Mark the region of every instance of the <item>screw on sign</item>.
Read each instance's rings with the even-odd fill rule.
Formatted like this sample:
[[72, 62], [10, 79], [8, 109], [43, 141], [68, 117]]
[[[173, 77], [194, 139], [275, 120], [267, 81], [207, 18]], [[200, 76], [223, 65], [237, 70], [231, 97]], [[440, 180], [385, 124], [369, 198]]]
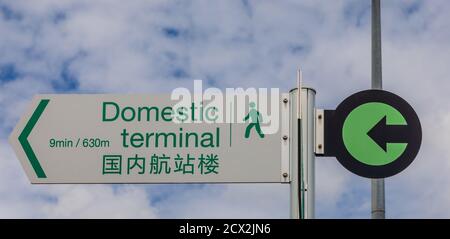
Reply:
[[412, 163], [416, 156], [420, 147], [422, 136], [420, 121], [415, 111], [404, 99], [392, 93], [381, 90], [366, 90], [354, 94], [347, 98], [334, 110], [325, 110], [324, 141], [324, 154], [319, 156], [335, 156], [340, 163], [348, 170], [363, 177], [372, 178], [384, 178], [392, 176], [402, 171]]

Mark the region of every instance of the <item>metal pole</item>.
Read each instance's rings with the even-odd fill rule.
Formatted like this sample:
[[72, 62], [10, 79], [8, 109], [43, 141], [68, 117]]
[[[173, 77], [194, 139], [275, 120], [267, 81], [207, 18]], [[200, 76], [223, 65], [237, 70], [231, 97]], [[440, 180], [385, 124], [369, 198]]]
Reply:
[[302, 105], [303, 107], [302, 97], [303, 93], [302, 82], [303, 84], [302, 72], [299, 68], [297, 71], [297, 123], [298, 127], [297, 134], [297, 155], [298, 165], [297, 165], [299, 185], [299, 219], [305, 219], [305, 188], [304, 184], [303, 157], [303, 151], [304, 151], [302, 134], [303, 128], [302, 120], [303, 114]]
[[[381, 11], [380, 0], [372, 0], [372, 79], [371, 81], [372, 89], [382, 89], [382, 59], [381, 36]], [[372, 179], [371, 183], [372, 203], [372, 208], [371, 215], [372, 219], [385, 219], [385, 194], [384, 179]]]
[[[291, 146], [290, 158], [291, 172], [290, 195], [290, 217], [293, 219], [313, 219], [315, 216], [315, 206], [314, 202], [315, 196], [315, 168], [314, 139], [315, 95], [315, 91], [310, 88], [302, 88], [299, 100], [299, 91], [296, 89], [290, 91], [290, 125], [291, 135], [298, 135], [298, 137], [292, 137], [290, 142]], [[301, 120], [297, 118], [301, 110]]]
[[290, 138], [290, 173], [291, 177], [290, 190], [290, 219], [300, 219], [300, 207], [301, 201], [300, 201], [299, 164], [299, 139], [298, 134], [300, 123], [297, 122], [299, 121], [298, 116], [298, 100], [297, 96], [298, 92], [296, 88], [290, 91], [290, 121], [290, 135], [295, 136]]
[[302, 113], [301, 106], [302, 108], [301, 99], [302, 72], [299, 68], [297, 71], [297, 88], [290, 91], [290, 127], [289, 127], [291, 131], [290, 134], [295, 137], [291, 137], [290, 142], [290, 165], [291, 170], [290, 197], [290, 215], [291, 219], [303, 219], [304, 215], [303, 204], [304, 202], [302, 194], [303, 193], [301, 165], [301, 145], [301, 128], [302, 130], [301, 123]]
[[382, 58], [381, 37], [381, 17], [380, 0], [372, 0], [372, 89], [382, 89]]
[[314, 89], [306, 87], [302, 88], [301, 103], [302, 116], [301, 129], [302, 127], [301, 135], [302, 153], [301, 162], [302, 162], [301, 167], [302, 183], [304, 207], [304, 218], [309, 219], [313, 219], [315, 216], [315, 178], [315, 155], [314, 151], [315, 147], [315, 130], [314, 126], [315, 120], [315, 97], [316, 93]]

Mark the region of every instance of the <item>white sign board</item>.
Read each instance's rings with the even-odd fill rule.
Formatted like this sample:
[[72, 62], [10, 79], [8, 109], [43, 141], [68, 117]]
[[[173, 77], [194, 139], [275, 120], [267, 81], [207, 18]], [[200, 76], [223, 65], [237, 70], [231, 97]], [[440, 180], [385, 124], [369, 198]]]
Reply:
[[[196, 118], [192, 116], [193, 121], [188, 122], [188, 113], [204, 115], [204, 104], [197, 105], [193, 104], [183, 113], [174, 107], [176, 102], [172, 100], [170, 95], [106, 95], [39, 95], [34, 98], [29, 108], [10, 136], [10, 141], [27, 175], [32, 183], [222, 183], [245, 182], [289, 182], [289, 161], [287, 153], [288, 141], [283, 137], [281, 125], [275, 133], [265, 134], [261, 127], [262, 122], [253, 121], [249, 110], [244, 123], [215, 123], [195, 122]], [[278, 110], [288, 112], [288, 107], [278, 98], [280, 106]], [[271, 112], [281, 118], [279, 122], [283, 122], [280, 112]], [[176, 114], [180, 122], [174, 122]]]

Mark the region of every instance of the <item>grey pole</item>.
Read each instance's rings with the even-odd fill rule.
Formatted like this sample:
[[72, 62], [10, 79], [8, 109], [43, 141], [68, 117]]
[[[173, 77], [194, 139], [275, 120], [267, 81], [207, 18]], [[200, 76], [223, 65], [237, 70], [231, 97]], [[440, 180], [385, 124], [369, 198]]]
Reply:
[[298, 135], [295, 137], [291, 137], [290, 142], [290, 172], [291, 177], [290, 190], [290, 219], [302, 219], [301, 214], [300, 180], [299, 173], [300, 151], [298, 146], [300, 141], [299, 140], [298, 132], [300, 126], [298, 116], [298, 92], [297, 88], [290, 91], [290, 115], [289, 126], [291, 135]]
[[290, 91], [290, 125], [291, 135], [296, 135], [296, 137], [291, 137], [290, 144], [291, 151], [290, 154], [291, 180], [290, 187], [290, 199], [291, 209], [290, 213], [291, 219], [304, 219], [304, 213], [303, 206], [304, 200], [302, 195], [303, 191], [302, 179], [301, 170], [300, 171], [302, 161], [301, 156], [302, 156], [301, 131], [302, 127], [301, 126], [302, 110], [301, 97], [302, 73], [299, 68], [297, 71], [297, 88]]
[[304, 219], [314, 219], [315, 217], [315, 142], [315, 102], [315, 97], [316, 93], [314, 89], [306, 87], [302, 87], [301, 104], [302, 115], [301, 128], [301, 145], [302, 152], [300, 169], [302, 170], [301, 174], [302, 178], [301, 180], [302, 184], [301, 190], [303, 191], [303, 201]]
[[[290, 143], [291, 147], [290, 158], [291, 177], [290, 190], [290, 217], [293, 219], [315, 219], [315, 176], [314, 131], [315, 107], [315, 89], [304, 87], [299, 92], [297, 88], [290, 91], [290, 125], [291, 135], [295, 135], [299, 134], [298, 137], [291, 137]], [[300, 110], [301, 120], [298, 119], [299, 115]]]
[[[380, 0], [372, 0], [372, 79], [371, 81], [372, 89], [382, 89], [382, 59], [381, 36], [381, 11]], [[372, 219], [385, 219], [385, 194], [384, 179], [372, 179], [371, 185], [372, 203], [372, 208], [371, 215]]]

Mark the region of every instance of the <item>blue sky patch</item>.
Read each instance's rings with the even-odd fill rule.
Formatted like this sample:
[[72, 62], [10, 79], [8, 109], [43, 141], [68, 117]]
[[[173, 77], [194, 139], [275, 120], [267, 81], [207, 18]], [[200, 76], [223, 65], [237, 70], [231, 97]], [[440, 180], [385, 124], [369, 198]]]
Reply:
[[67, 18], [67, 14], [64, 12], [56, 12], [52, 17], [52, 19], [53, 23], [57, 24], [62, 22], [66, 20]]
[[4, 83], [12, 81], [18, 78], [19, 77], [19, 73], [17, 70], [15, 65], [10, 63], [11, 64], [0, 65], [0, 83]]
[[405, 8], [403, 8], [403, 12], [407, 15], [412, 15], [420, 10], [421, 7], [421, 3], [417, 1], [409, 4], [407, 4], [405, 6]]
[[177, 68], [172, 71], [172, 76], [175, 78], [188, 78], [189, 76], [189, 75], [184, 69], [180, 68]]
[[67, 60], [69, 61], [64, 62], [60, 73], [60, 77], [56, 80], [52, 81], [52, 87], [58, 92], [67, 92], [76, 90], [79, 86], [79, 83], [74, 73], [70, 70], [70, 66], [72, 62], [72, 60]]
[[346, 21], [353, 25], [357, 27], [361, 27], [365, 25], [370, 23], [371, 9], [371, 5], [370, 1], [357, 1], [357, 3], [355, 3], [347, 4], [344, 9], [344, 16]]
[[180, 30], [176, 28], [170, 27], [165, 27], [167, 28], [163, 28], [163, 32], [166, 37], [171, 38], [176, 38], [180, 36]]
[[0, 14], [3, 18], [4, 19], [8, 21], [9, 20], [20, 20], [22, 19], [22, 15], [19, 12], [15, 11], [9, 7], [5, 5], [0, 5]]

